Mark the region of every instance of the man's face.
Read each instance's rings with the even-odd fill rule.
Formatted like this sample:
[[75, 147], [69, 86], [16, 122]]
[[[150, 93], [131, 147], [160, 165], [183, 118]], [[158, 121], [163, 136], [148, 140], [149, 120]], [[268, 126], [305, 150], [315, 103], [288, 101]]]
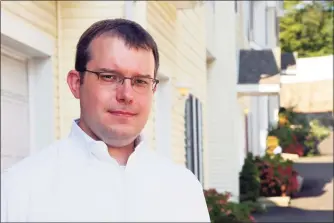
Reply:
[[[80, 99], [81, 113], [81, 121], [91, 132], [96, 138], [104, 141], [107, 145], [115, 147], [121, 147], [130, 144], [140, 133], [147, 122], [151, 107], [154, 90], [150, 87], [148, 91], [137, 92], [129, 79], [125, 79], [123, 84], [119, 84], [107, 82], [102, 78], [95, 74], [90, 72], [85, 72], [83, 84], [79, 86], [78, 95]], [[130, 48], [119, 38], [102, 35], [92, 41], [90, 47], [91, 59], [87, 64], [86, 68], [90, 71], [113, 71], [120, 76], [129, 77], [144, 75], [148, 75], [154, 79], [154, 74], [155, 62], [152, 51]]]

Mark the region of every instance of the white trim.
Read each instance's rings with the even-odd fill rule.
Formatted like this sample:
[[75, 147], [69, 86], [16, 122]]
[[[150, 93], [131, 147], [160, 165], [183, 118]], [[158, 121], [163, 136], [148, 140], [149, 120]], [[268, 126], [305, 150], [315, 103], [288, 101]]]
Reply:
[[10, 45], [14, 49], [34, 57], [42, 57], [49, 56], [53, 55], [55, 38], [54, 38], [47, 34], [40, 31], [32, 26], [27, 25], [25, 21], [2, 9], [1, 12], [1, 43], [5, 45]]
[[124, 10], [124, 14], [125, 18], [130, 20], [134, 20], [135, 16], [134, 14], [135, 12], [135, 6], [136, 2], [134, 1], [125, 1]]
[[280, 84], [238, 84], [237, 87], [237, 92], [242, 93], [279, 93], [280, 91]]
[[281, 84], [285, 84], [300, 83], [308, 83], [312, 82], [325, 81], [325, 80], [329, 81], [333, 81], [333, 76], [332, 78], [328, 77], [320, 77], [314, 76], [316, 77], [311, 77], [293, 76], [282, 76], [281, 79]]
[[134, 11], [134, 18], [133, 20], [140, 24], [144, 29], [147, 29], [148, 25], [147, 16], [147, 6], [148, 2], [146, 1], [136, 1]]
[[277, 1], [267, 1], [266, 4], [267, 8], [275, 8], [276, 10], [277, 6]]
[[30, 127], [30, 147], [31, 153], [48, 145], [53, 141], [55, 136], [54, 131], [55, 131], [54, 114], [53, 116], [54, 106], [53, 100], [54, 98], [53, 91], [54, 87], [53, 78], [53, 69], [51, 55], [52, 57], [55, 46], [55, 39], [33, 27], [28, 25], [25, 21], [4, 10], [1, 10], [1, 52], [12, 55], [16, 58], [27, 60], [28, 64], [29, 105]]
[[170, 79], [170, 77], [164, 73], [159, 71], [158, 70], [157, 78], [160, 82], [165, 81], [169, 81]]
[[257, 50], [261, 50], [264, 48], [262, 47], [254, 41], [250, 41], [249, 43], [249, 47], [252, 49]]
[[54, 95], [53, 88], [54, 90], [53, 75], [53, 71], [52, 60], [48, 58], [44, 59], [35, 58], [35, 59], [32, 58], [28, 60], [28, 67], [29, 99], [30, 128], [31, 128], [30, 135], [30, 147], [32, 153], [41, 149], [47, 146], [52, 143], [55, 138], [54, 108]]
[[282, 70], [281, 73], [285, 75], [296, 75], [297, 73], [297, 69], [285, 69], [287, 70]]
[[27, 55], [25, 55], [21, 53], [18, 51], [12, 49], [2, 44], [1, 45], [1, 54], [3, 54], [10, 57], [14, 58], [20, 61], [24, 62], [28, 59]]
[[172, 142], [171, 143], [172, 137], [172, 87], [170, 81], [165, 78], [164, 79], [160, 79], [161, 81], [158, 86], [155, 95], [155, 124], [154, 122], [155, 128], [155, 135], [156, 139], [155, 141], [155, 145], [157, 152], [171, 160], [173, 159]]

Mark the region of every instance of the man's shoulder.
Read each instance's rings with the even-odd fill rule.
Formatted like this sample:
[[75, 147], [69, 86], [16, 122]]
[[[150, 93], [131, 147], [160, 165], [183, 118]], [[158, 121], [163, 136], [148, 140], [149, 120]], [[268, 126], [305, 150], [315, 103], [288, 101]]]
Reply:
[[179, 182], [177, 183], [183, 182], [183, 184], [200, 184], [200, 183], [197, 178], [184, 164], [180, 164], [175, 162], [171, 159], [158, 154], [155, 152], [153, 152], [151, 157], [153, 161], [151, 169], [152, 170], [157, 173], [166, 178], [174, 182]]
[[39, 175], [40, 173], [48, 171], [48, 168], [52, 165], [53, 161], [57, 158], [57, 154], [60, 147], [61, 148], [63, 144], [67, 142], [66, 138], [62, 140], [58, 140], [54, 142], [46, 147], [26, 157], [14, 164], [10, 167], [4, 170], [2, 174], [2, 178], [9, 182], [14, 181], [31, 180], [35, 176]]

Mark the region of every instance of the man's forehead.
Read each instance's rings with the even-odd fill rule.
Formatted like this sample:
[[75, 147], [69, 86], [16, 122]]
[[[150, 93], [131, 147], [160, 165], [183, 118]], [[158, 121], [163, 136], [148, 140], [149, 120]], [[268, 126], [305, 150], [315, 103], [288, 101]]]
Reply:
[[148, 52], [153, 54], [153, 50], [148, 48], [138, 47], [130, 45], [132, 44], [127, 44], [125, 40], [123, 38], [119, 37], [114, 34], [110, 33], [111, 34], [104, 34], [97, 37], [93, 39], [91, 43], [89, 48], [90, 52], [94, 51], [94, 49], [101, 50], [105, 50], [107, 47], [109, 51], [113, 49], [118, 50], [123, 49], [121, 50], [127, 49], [125, 50], [143, 51]]
[[[125, 43], [125, 41], [119, 37], [104, 35], [105, 36], [100, 36], [93, 41], [90, 50], [91, 56], [91, 60], [89, 63], [94, 66], [101, 68], [112, 68], [118, 71], [123, 72], [135, 74], [149, 74], [150, 76], [154, 76], [154, 59], [152, 50], [131, 47]], [[146, 58], [149, 52], [150, 59]], [[132, 58], [129, 60], [129, 56]]]
[[104, 45], [109, 44], [107, 45], [112, 45], [116, 43], [123, 43], [121, 44], [126, 45], [124, 40], [122, 38], [114, 36], [114, 34], [102, 34], [93, 39], [90, 45], [90, 49], [93, 49], [97, 47], [98, 46]]

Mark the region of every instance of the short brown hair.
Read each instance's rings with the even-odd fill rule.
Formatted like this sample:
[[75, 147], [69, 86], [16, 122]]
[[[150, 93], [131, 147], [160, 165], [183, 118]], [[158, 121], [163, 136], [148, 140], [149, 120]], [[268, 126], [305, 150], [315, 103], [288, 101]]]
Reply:
[[103, 20], [96, 22], [89, 27], [82, 35], [79, 40], [76, 48], [75, 69], [80, 73], [83, 80], [83, 75], [87, 64], [91, 58], [90, 51], [89, 47], [91, 42], [96, 38], [101, 35], [106, 34], [111, 34], [111, 35], [122, 39], [128, 47], [138, 49], [152, 50], [155, 62], [154, 78], [156, 76], [158, 71], [159, 65], [159, 54], [157, 45], [152, 36], [141, 26], [137, 23], [133, 21], [119, 18], [115, 19], [109, 19]]

